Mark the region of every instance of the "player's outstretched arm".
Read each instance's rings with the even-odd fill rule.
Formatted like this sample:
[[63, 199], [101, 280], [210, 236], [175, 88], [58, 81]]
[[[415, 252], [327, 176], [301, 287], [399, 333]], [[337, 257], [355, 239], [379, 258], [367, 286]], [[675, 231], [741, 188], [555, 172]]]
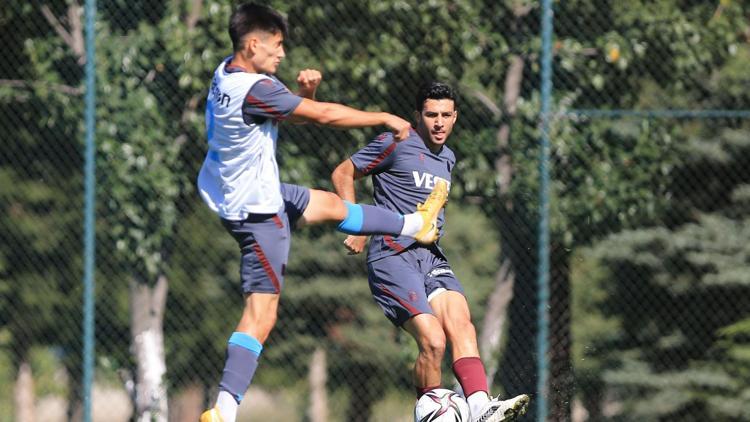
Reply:
[[291, 114], [292, 118], [312, 123], [339, 128], [356, 128], [386, 125], [394, 134], [395, 140], [402, 140], [408, 137], [411, 126], [409, 122], [397, 116], [383, 112], [368, 112], [355, 109], [341, 104], [333, 103], [319, 102], [305, 98], [301, 102]]
[[[351, 160], [347, 159], [338, 165], [331, 175], [332, 182], [336, 192], [343, 200], [348, 201], [352, 203], [356, 203], [355, 181], [364, 175], [356, 169]], [[362, 236], [350, 235], [344, 240], [344, 244], [348, 250], [350, 255], [358, 254], [364, 251], [368, 236]]]

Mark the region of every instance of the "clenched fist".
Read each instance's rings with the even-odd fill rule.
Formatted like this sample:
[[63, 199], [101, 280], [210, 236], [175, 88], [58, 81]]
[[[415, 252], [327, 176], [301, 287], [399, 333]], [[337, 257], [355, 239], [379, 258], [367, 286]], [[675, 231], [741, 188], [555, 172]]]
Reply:
[[299, 95], [306, 98], [314, 99], [316, 89], [320, 84], [322, 80], [322, 74], [318, 70], [312, 69], [305, 69], [300, 71], [297, 77], [297, 83], [299, 87]]

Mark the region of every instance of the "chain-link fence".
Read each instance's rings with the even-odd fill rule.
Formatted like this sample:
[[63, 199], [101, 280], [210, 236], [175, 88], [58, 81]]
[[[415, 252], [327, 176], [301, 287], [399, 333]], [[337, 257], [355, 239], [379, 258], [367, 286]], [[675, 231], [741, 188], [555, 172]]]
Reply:
[[[541, 5], [524, 1], [293, 1], [271, 3], [287, 15], [291, 29], [279, 77], [293, 88], [297, 70], [317, 67], [325, 77], [317, 98], [411, 117], [416, 86], [425, 79], [442, 79], [458, 87], [460, 117], [449, 144], [458, 156], [443, 247], [466, 290], [493, 394], [531, 393], [535, 404], [545, 397], [550, 420], [750, 421], [750, 278], [749, 274], [750, 130], [748, 60], [750, 56], [748, 2], [659, 1], [645, 2], [568, 1], [555, 4], [550, 131], [550, 196], [548, 384], [538, 393], [539, 170]], [[198, 197], [193, 183], [205, 153], [204, 100], [213, 68], [232, 51], [225, 27], [232, 5], [224, 0], [112, 1], [98, 1], [96, 25], [96, 248], [94, 421], [128, 421], [168, 408], [169, 421], [195, 420], [215, 396], [227, 342], [241, 311], [237, 246]], [[0, 421], [82, 420], [84, 173], [84, 7], [74, 0], [31, 2], [8, 0], [0, 13], [0, 125], [3, 142], [0, 170]], [[370, 297], [363, 257], [346, 256], [341, 235], [325, 225], [295, 232], [278, 323], [267, 343], [258, 373], [241, 407], [239, 420], [290, 421], [410, 421], [414, 400], [410, 370], [417, 352], [412, 338], [391, 326]], [[343, 131], [291, 125], [282, 129], [278, 146], [283, 181], [330, 190], [330, 171], [383, 128]], [[144, 372], [164, 373], [158, 394], [144, 394]], [[363, 182], [359, 199], [369, 203], [370, 186]], [[444, 384], [456, 386], [446, 361]], [[534, 404], [524, 420], [538, 420]]]

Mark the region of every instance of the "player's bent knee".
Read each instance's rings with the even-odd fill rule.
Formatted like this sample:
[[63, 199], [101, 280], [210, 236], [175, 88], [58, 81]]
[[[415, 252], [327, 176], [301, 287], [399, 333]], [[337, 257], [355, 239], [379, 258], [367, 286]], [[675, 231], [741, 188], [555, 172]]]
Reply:
[[333, 221], [336, 222], [343, 220], [347, 215], [347, 208], [344, 202], [339, 196], [334, 193], [320, 190], [310, 189], [310, 201], [303, 215], [305, 222], [310, 224]]
[[424, 336], [420, 340], [420, 349], [431, 355], [436, 357], [441, 358], [445, 351], [446, 347], [446, 339], [441, 330]]
[[327, 220], [340, 221], [346, 218], [348, 212], [347, 207], [344, 201], [337, 195], [333, 193], [329, 192], [324, 192], [325, 196], [325, 206], [323, 210], [324, 216]]

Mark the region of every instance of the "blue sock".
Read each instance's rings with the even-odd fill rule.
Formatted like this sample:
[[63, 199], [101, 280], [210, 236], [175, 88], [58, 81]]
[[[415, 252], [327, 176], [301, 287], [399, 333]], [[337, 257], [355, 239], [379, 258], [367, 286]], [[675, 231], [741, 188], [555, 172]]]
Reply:
[[222, 377], [219, 388], [231, 394], [239, 404], [241, 401], [251, 382], [258, 365], [258, 359], [263, 348], [259, 341], [251, 336], [240, 332], [234, 332], [230, 337], [226, 355], [226, 359]]
[[347, 201], [344, 201], [347, 207], [347, 216], [338, 226], [339, 231], [349, 234], [384, 234], [399, 235], [404, 224], [403, 216], [399, 214], [384, 208], [369, 205], [357, 204], [353, 204]]

